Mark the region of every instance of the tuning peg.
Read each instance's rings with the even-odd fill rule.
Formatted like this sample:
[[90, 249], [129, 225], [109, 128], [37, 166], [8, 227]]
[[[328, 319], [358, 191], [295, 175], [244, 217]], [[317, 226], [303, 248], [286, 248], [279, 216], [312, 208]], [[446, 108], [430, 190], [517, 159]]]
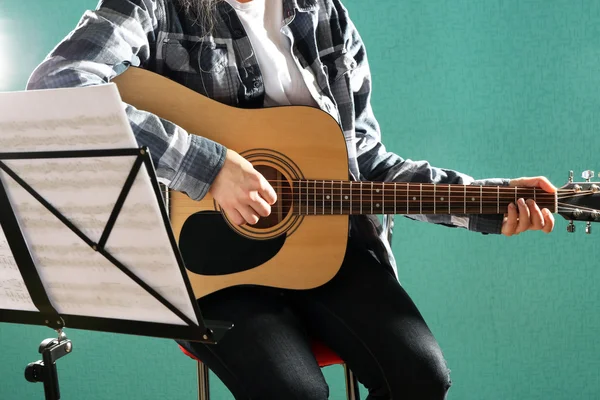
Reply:
[[582, 178], [586, 180], [586, 182], [590, 182], [591, 180], [594, 176], [594, 171], [590, 170], [585, 170], [587, 171], [583, 171], [582, 176]]
[[569, 177], [568, 182], [571, 183], [573, 182], [573, 178], [574, 174], [572, 170], [571, 170], [569, 174]]
[[567, 232], [571, 233], [575, 232], [576, 228], [572, 220], [571, 220], [567, 226]]
[[592, 230], [591, 224], [592, 223], [588, 221], [586, 225], [586, 229], [585, 230], [586, 234], [591, 234], [591, 228]]

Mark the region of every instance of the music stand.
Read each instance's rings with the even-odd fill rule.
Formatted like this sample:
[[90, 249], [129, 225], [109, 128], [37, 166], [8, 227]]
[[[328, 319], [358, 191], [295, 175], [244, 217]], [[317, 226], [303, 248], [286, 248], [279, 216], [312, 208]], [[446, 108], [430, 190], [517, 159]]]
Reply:
[[[60, 399], [60, 393], [55, 361], [72, 352], [73, 345], [64, 332], [65, 327], [88, 330], [195, 341], [214, 344], [233, 326], [227, 321], [204, 320], [193, 293], [182, 258], [170, 226], [161, 190], [148, 148], [138, 147], [83, 150], [8, 152], [0, 153], [0, 225], [8, 246], [3, 248], [0, 234], [0, 295], [16, 296], [15, 302], [24, 306], [0, 307], [0, 322], [43, 325], [57, 331], [59, 337], [44, 340], [38, 347], [43, 359], [26, 366], [25, 377], [30, 382], [43, 382], [46, 399]], [[132, 166], [123, 178], [124, 183], [98, 240], [94, 239], [47, 199], [16, 170], [40, 163], [75, 160], [93, 160], [101, 162], [105, 160], [132, 160]], [[66, 227], [88, 251], [101, 256], [102, 261], [126, 275], [119, 282], [106, 285], [107, 297], [116, 299], [111, 310], [94, 315], [94, 309], [100, 309], [101, 303], [88, 305], [82, 300], [65, 299], [58, 294], [77, 289], [74, 283], [49, 282], [44, 276], [49, 266], [42, 250], [53, 250], [35, 245], [34, 234], [35, 220], [25, 218], [26, 207], [15, 201], [16, 188], [22, 193], [26, 193], [57, 219], [64, 236]], [[181, 283], [179, 287], [155, 288], [139, 276], [142, 266], [124, 262], [120, 253], [111, 250], [110, 239], [120, 221], [127, 218], [124, 206], [135, 185], [135, 190], [153, 194], [151, 202], [159, 212], [154, 214], [162, 225], [159, 236], [167, 239], [161, 244], [167, 248], [176, 264], [169, 267], [179, 275], [172, 281]], [[121, 303], [133, 294], [107, 290], [124, 287], [123, 279], [135, 282], [141, 293], [136, 292], [132, 305]], [[122, 306], [123, 314], [139, 310], [144, 316], [128, 319], [114, 315]], [[78, 273], [77, 278], [81, 284], [87, 278], [86, 273]], [[69, 307], [89, 310], [81, 313], [68, 312]], [[96, 273], [113, 273], [105, 265]], [[156, 304], [156, 312], [146, 310], [152, 304]], [[89, 285], [98, 285], [97, 281], [90, 277]], [[121, 246], [122, 234], [117, 237]], [[13, 258], [7, 256], [8, 247]]]

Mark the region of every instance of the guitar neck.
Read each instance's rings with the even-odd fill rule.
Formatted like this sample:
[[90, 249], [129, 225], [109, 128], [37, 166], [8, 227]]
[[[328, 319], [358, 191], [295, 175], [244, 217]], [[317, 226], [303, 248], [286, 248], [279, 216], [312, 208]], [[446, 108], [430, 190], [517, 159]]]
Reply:
[[553, 212], [557, 212], [557, 195], [538, 188], [495, 186], [478, 186], [454, 184], [357, 182], [348, 181], [314, 180], [301, 180], [292, 182], [292, 198], [295, 215], [340, 215], [383, 214], [504, 214], [511, 202], [515, 203], [520, 198], [536, 200], [540, 208], [547, 208]]

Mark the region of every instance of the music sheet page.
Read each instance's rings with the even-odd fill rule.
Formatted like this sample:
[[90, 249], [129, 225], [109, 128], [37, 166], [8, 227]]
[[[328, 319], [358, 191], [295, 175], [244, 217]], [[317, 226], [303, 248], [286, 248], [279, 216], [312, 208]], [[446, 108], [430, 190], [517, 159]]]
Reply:
[[[1, 171], [0, 178], [5, 186], [38, 270], [51, 300], [59, 313], [186, 325], [183, 321], [155, 299], [100, 254], [91, 248], [7, 174]], [[125, 114], [123, 103], [114, 84], [82, 88], [0, 93], [0, 152], [108, 149], [138, 147]], [[94, 242], [98, 242], [135, 159], [134, 155], [121, 157], [8, 160], [3, 162]], [[146, 169], [142, 166], [106, 245], [107, 251], [192, 320], [197, 322], [175, 255], [169, 245], [167, 232]], [[5, 233], [0, 229], [0, 309], [36, 310], [25, 288], [23, 280], [8, 246]]]

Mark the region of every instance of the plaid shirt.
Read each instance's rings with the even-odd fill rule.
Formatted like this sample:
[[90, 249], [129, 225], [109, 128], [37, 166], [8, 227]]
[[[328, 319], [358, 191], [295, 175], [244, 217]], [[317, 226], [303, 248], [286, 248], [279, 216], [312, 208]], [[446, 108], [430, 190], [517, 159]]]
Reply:
[[[234, 9], [225, 2], [218, 3], [216, 23], [210, 35], [203, 35], [198, 26], [186, 17], [174, 0], [101, 0], [96, 10], [86, 12], [77, 26], [48, 56], [32, 75], [28, 83], [28, 89], [37, 89], [94, 85], [106, 83], [130, 66], [142, 67], [163, 75], [215, 100], [237, 107], [250, 108], [263, 107], [265, 90], [262, 76], [249, 39]], [[380, 140], [380, 130], [370, 104], [371, 90], [370, 70], [364, 45], [344, 6], [337, 0], [283, 0], [283, 33], [291, 40], [293, 57], [302, 68], [314, 76], [316, 85], [308, 85], [318, 106], [337, 120], [344, 133], [348, 150], [350, 179], [358, 180], [507, 185], [509, 180], [502, 179], [475, 181], [469, 176], [447, 169], [436, 168], [424, 161], [412, 161], [387, 151]], [[139, 144], [149, 147], [159, 177], [172, 189], [184, 192], [194, 199], [200, 199], [205, 195], [224, 161], [226, 149], [218, 143], [186, 132], [175, 124], [128, 105], [126, 111]], [[351, 235], [360, 237], [382, 262], [397, 271], [389, 244], [383, 235], [380, 222], [375, 216], [351, 216]], [[486, 233], [500, 233], [501, 216], [467, 215], [414, 215], [409, 218]]]

